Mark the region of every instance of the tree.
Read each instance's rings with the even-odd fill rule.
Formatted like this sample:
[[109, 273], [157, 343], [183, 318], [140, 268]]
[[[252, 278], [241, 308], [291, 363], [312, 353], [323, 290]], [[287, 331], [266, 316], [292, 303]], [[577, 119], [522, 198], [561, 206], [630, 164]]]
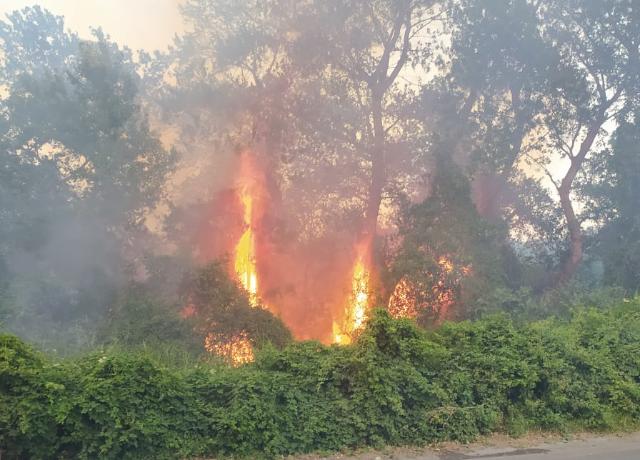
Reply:
[[592, 180], [582, 184], [581, 192], [590, 199], [587, 214], [593, 221], [600, 223], [601, 227], [587, 248], [590, 254], [604, 261], [604, 279], [609, 284], [623, 287], [627, 294], [633, 294], [640, 290], [640, 208], [637, 198], [640, 193], [640, 156], [638, 151], [640, 143], [639, 114], [634, 112], [620, 122], [613, 135], [608, 149], [598, 158], [599, 162], [592, 162], [592, 173], [587, 177]]
[[[401, 241], [399, 250], [394, 255], [387, 275], [390, 295], [389, 310], [396, 316], [416, 317], [421, 323], [441, 322], [446, 319], [469, 317], [475, 314], [474, 308], [479, 299], [490, 296], [493, 291], [500, 288], [515, 287], [518, 283], [518, 266], [507, 244], [506, 225], [498, 226], [479, 216], [472, 201], [469, 181], [449, 155], [442, 151], [437, 158], [437, 172], [431, 194], [424, 202], [411, 206], [403, 213], [400, 228]], [[506, 269], [511, 262], [510, 274]]]
[[595, 154], [598, 139], [603, 133], [605, 123], [616, 119], [629, 110], [636, 102], [640, 79], [640, 63], [638, 59], [640, 40], [640, 25], [637, 19], [638, 12], [631, 1], [604, 1], [586, 5], [579, 2], [559, 2], [549, 7], [547, 19], [550, 25], [546, 34], [548, 39], [556, 42], [565, 67], [572, 75], [561, 82], [547, 105], [548, 114], [545, 118], [545, 124], [554, 143], [554, 150], [568, 160], [569, 166], [560, 181], [552, 180], [557, 191], [565, 218], [569, 239], [568, 255], [559, 273], [558, 282], [570, 280], [582, 260], [584, 239], [580, 221], [575, 210], [575, 199], [571, 197], [574, 187], [574, 182], [589, 155]]
[[[523, 173], [521, 160], [538, 169], [557, 195], [558, 207], [562, 211], [567, 239], [568, 253], [557, 272], [555, 283], [566, 282], [573, 276], [582, 259], [584, 238], [580, 219], [575, 210], [574, 181], [583, 168], [587, 157], [598, 153], [597, 147], [604, 138], [603, 129], [607, 122], [615, 119], [635, 104], [638, 81], [638, 43], [640, 36], [632, 2], [607, 1], [593, 3], [569, 2], [511, 1], [498, 4], [473, 6], [463, 3], [460, 25], [461, 50], [472, 59], [462, 60], [462, 69], [486, 69], [480, 75], [492, 75], [488, 81], [509, 92], [513, 124], [507, 131], [511, 133], [501, 144], [508, 153], [507, 168], [519, 175]], [[558, 158], [563, 158], [568, 167], [559, 179], [550, 165], [558, 165]], [[487, 134], [500, 138], [502, 122], [488, 124]], [[492, 24], [493, 19], [501, 16], [503, 11], [521, 25], [513, 28], [514, 21], [502, 21]], [[538, 49], [543, 59], [528, 59], [527, 49]]]
[[[560, 66], [560, 59], [552, 44], [545, 41], [541, 29], [540, 2], [521, 0], [494, 2], [456, 1], [450, 1], [444, 22], [451, 33], [451, 42], [440, 68], [441, 74], [424, 87], [416, 109], [438, 141], [437, 145], [451, 155], [471, 180], [471, 195], [478, 213], [485, 219], [498, 227], [508, 224], [511, 235], [517, 235], [511, 242], [520, 254], [537, 265], [548, 267], [542, 273], [547, 273], [557, 262], [554, 251], [563, 244], [561, 218], [543, 182], [546, 175], [531, 174], [531, 168], [523, 165], [540, 150], [544, 138], [541, 134], [541, 115], [544, 110], [544, 101], [552, 86], [553, 76]], [[538, 287], [548, 284], [548, 277], [544, 274], [531, 281]], [[437, 178], [437, 168], [433, 168], [432, 175]], [[527, 241], [523, 252], [522, 240]]]
[[[183, 10], [195, 29], [177, 44], [178, 86], [205, 95], [201, 100], [212, 100], [217, 108], [229, 102], [236, 123], [243, 113], [249, 113], [249, 126], [240, 142], [271, 158], [268, 169], [279, 172], [272, 182], [296, 185], [294, 201], [303, 201], [309, 186], [329, 183], [335, 188], [314, 191], [310, 198], [316, 208], [340, 186], [359, 199], [355, 205], [344, 198], [345, 206], [357, 207], [361, 217], [360, 230], [372, 237], [375, 232], [384, 190], [399, 172], [395, 168], [402, 164], [404, 174], [411, 169], [405, 153], [413, 147], [411, 133], [420, 135], [414, 121], [403, 109], [404, 103], [411, 97], [412, 89], [399, 79], [411, 63], [418, 64], [422, 56], [419, 52], [420, 34], [433, 19], [432, 2], [410, 0], [401, 2], [379, 1], [365, 5], [358, 2], [343, 1], [335, 3], [311, 2], [303, 8], [284, 1], [244, 3], [241, 9], [225, 1], [205, 2], [193, 0]], [[392, 158], [404, 154], [406, 159]]]
[[370, 164], [369, 181], [364, 212], [363, 233], [371, 237], [375, 236], [384, 190], [390, 179], [390, 156], [393, 149], [389, 144], [390, 137], [401, 138], [402, 128], [409, 128], [400, 117], [397, 105], [403, 104], [412, 92], [407, 86], [398, 84], [398, 79], [405, 68], [417, 54], [414, 48], [418, 35], [432, 19], [430, 8], [434, 2], [419, 2], [409, 0], [400, 2], [378, 1], [366, 4], [346, 1], [340, 3], [341, 19], [330, 32], [337, 34], [332, 39], [332, 63], [335, 70], [333, 77], [348, 81], [353, 94], [364, 115], [365, 125], [356, 126], [356, 130], [361, 133], [361, 149], [367, 152], [366, 160]]
[[[25, 310], [30, 308], [59, 324], [101, 314], [117, 286], [125, 276], [126, 265], [134, 261], [141, 249], [134, 242], [143, 231], [146, 216], [162, 196], [166, 174], [173, 166], [173, 154], [165, 150], [153, 133], [137, 96], [139, 80], [131, 51], [117, 47], [98, 29], [92, 41], [83, 41], [65, 31], [63, 19], [36, 7], [13, 13], [0, 26], [0, 40], [4, 57], [0, 73], [7, 95], [0, 103], [2, 116], [0, 146], [1, 184], [3, 212], [0, 216], [0, 235], [14, 243], [0, 248], [15, 281], [11, 286], [22, 312], [16, 312], [19, 320], [28, 320]], [[40, 329], [23, 324], [22, 330], [41, 336]]]
[[485, 218], [498, 219], [503, 216], [502, 208], [512, 200], [507, 194], [507, 183], [515, 178], [514, 170], [522, 156], [537, 147], [531, 135], [539, 125], [539, 116], [543, 109], [542, 98], [549, 88], [549, 72], [560, 63], [555, 50], [542, 39], [538, 15], [541, 3], [521, 0], [481, 3], [470, 1], [452, 1], [447, 24], [452, 28], [451, 61], [446, 77], [436, 80], [436, 91], [447, 92], [455, 105], [456, 118], [450, 121], [455, 154], [461, 156], [473, 166], [475, 197], [478, 210]]
[[246, 334], [253, 345], [263, 345], [268, 342], [276, 346], [281, 347], [291, 341], [291, 333], [281, 321], [266, 310], [260, 307], [255, 308], [251, 306], [247, 293], [242, 290], [237, 283], [229, 278], [226, 270], [221, 262], [213, 262], [201, 268], [194, 270], [186, 280], [183, 289], [183, 298], [185, 306], [185, 315], [193, 317], [196, 330], [204, 339], [211, 333], [221, 341], [230, 340], [240, 334]]

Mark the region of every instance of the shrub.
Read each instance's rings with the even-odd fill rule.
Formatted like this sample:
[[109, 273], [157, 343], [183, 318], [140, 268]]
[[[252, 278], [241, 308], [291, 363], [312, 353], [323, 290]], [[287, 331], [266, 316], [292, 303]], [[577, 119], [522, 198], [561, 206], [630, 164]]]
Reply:
[[0, 335], [0, 452], [5, 451], [12, 458], [48, 458], [61, 449], [64, 440], [56, 428], [56, 420], [62, 419], [68, 398], [64, 378], [54, 367], [47, 365], [41, 356], [15, 336], [7, 335]]
[[104, 323], [101, 329], [101, 338], [104, 343], [111, 344], [115, 343], [128, 347], [137, 346], [146, 343], [186, 342], [192, 340], [193, 335], [189, 324], [180, 318], [178, 306], [163, 301], [150, 294], [144, 285], [134, 284], [120, 293], [115, 303], [110, 307]]
[[293, 343], [281, 350], [267, 345], [258, 352], [254, 363], [237, 368], [202, 363], [187, 369], [167, 367], [148, 355], [117, 350], [56, 364], [49, 362], [12, 335], [0, 338], [0, 418], [0, 447], [9, 458], [181, 458], [225, 455], [270, 458], [294, 453], [395, 444], [418, 444], [449, 440], [470, 441], [479, 435], [498, 430], [517, 435], [529, 429], [612, 429], [636, 427], [640, 422], [640, 301], [635, 299], [605, 310], [577, 309], [569, 320], [552, 319], [530, 323], [515, 323], [506, 315], [493, 315], [474, 322], [446, 323], [436, 330], [427, 333], [408, 320], [394, 320], [384, 311], [376, 311], [355, 343], [348, 346], [327, 346], [314, 342]]
[[268, 311], [262, 308], [254, 308], [249, 301], [248, 293], [234, 280], [229, 277], [222, 261], [216, 261], [198, 269], [187, 278], [184, 288], [184, 303], [193, 309], [196, 329], [203, 337], [210, 333], [225, 337], [231, 337], [245, 332], [254, 346], [259, 346], [270, 343], [280, 348], [291, 342], [292, 337], [290, 332], [281, 320]]

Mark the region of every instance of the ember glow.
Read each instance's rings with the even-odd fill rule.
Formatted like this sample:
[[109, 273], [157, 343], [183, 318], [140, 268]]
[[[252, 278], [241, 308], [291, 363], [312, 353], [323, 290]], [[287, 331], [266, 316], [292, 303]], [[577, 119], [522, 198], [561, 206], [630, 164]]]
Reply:
[[369, 297], [370, 271], [367, 266], [368, 254], [368, 244], [359, 249], [357, 258], [352, 271], [351, 282], [351, 291], [344, 312], [344, 317], [333, 322], [333, 330], [334, 342], [340, 344], [346, 344], [350, 343], [354, 334], [362, 328], [367, 317], [367, 312], [369, 305]]
[[438, 260], [438, 263], [444, 273], [447, 274], [451, 273], [453, 271], [454, 267], [453, 263], [449, 257], [445, 256], [441, 256]]
[[209, 352], [222, 357], [225, 361], [234, 366], [239, 366], [253, 361], [254, 357], [253, 348], [245, 331], [230, 337], [222, 336], [218, 334], [209, 333], [205, 338], [205, 349]]

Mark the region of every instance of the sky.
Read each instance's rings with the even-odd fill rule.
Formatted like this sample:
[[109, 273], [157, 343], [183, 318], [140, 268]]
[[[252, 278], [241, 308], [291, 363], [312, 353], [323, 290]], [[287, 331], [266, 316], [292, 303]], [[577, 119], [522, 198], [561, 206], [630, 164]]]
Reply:
[[4, 20], [7, 13], [14, 10], [37, 4], [57, 15], [63, 15], [68, 28], [78, 33], [82, 37], [88, 37], [90, 33], [90, 28], [99, 26], [117, 42], [121, 45], [125, 45], [135, 50], [142, 49], [149, 51], [166, 48], [172, 41], [175, 34], [183, 31], [183, 25], [180, 17], [179, 8], [180, 0], [0, 0], [0, 19]]

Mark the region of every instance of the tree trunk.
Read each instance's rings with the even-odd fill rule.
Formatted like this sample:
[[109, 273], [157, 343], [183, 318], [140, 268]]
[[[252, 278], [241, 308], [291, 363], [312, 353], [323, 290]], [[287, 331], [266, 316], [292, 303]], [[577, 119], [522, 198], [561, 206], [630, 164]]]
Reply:
[[371, 157], [371, 175], [367, 205], [365, 214], [364, 227], [362, 230], [364, 238], [372, 238], [376, 235], [378, 217], [382, 198], [382, 194], [386, 180], [385, 138], [384, 129], [382, 119], [382, 97], [373, 90], [372, 99], [372, 113], [374, 129], [374, 140]]
[[566, 221], [569, 234], [569, 255], [563, 264], [556, 280], [556, 285], [566, 283], [573, 277], [579, 266], [582, 260], [583, 254], [583, 236], [580, 223], [576, 215], [570, 196], [574, 180], [594, 142], [602, 124], [602, 121], [594, 121], [589, 127], [585, 138], [581, 143], [579, 151], [575, 156], [571, 158], [571, 164], [558, 189], [561, 207]]
[[569, 256], [564, 263], [558, 277], [557, 282], [559, 284], [565, 283], [571, 279], [577, 270], [582, 260], [583, 254], [583, 236], [581, 230], [580, 223], [577, 218], [574, 211], [570, 196], [571, 188], [564, 188], [561, 186], [559, 190], [561, 206], [566, 220], [569, 234], [570, 249]]
[[509, 174], [513, 168], [519, 156], [526, 131], [525, 131], [527, 120], [526, 115], [520, 106], [521, 102], [520, 88], [514, 85], [510, 85], [511, 103], [511, 108], [515, 122], [515, 126], [510, 138], [510, 145], [509, 147], [510, 155], [502, 170], [494, 175], [486, 175], [480, 176], [473, 185], [478, 187], [479, 201], [476, 203], [479, 214], [483, 217], [494, 221], [500, 219], [502, 209], [504, 192], [505, 192]]
[[[407, 61], [409, 55], [411, 31], [411, 22], [413, 6], [411, 1], [404, 0], [398, 3], [399, 12], [388, 39], [384, 44], [383, 52], [374, 72], [365, 79], [371, 94], [371, 110], [373, 121], [373, 132], [374, 138], [371, 156], [371, 178], [363, 228], [362, 230], [363, 236], [371, 242], [376, 233], [378, 216], [382, 199], [382, 194], [387, 178], [385, 151], [386, 147], [385, 142], [386, 135], [383, 123], [382, 104], [385, 93], [392, 85]], [[397, 51], [397, 41], [401, 39], [400, 56], [390, 72], [390, 59], [392, 52]], [[404, 25], [404, 33], [401, 32]]]

